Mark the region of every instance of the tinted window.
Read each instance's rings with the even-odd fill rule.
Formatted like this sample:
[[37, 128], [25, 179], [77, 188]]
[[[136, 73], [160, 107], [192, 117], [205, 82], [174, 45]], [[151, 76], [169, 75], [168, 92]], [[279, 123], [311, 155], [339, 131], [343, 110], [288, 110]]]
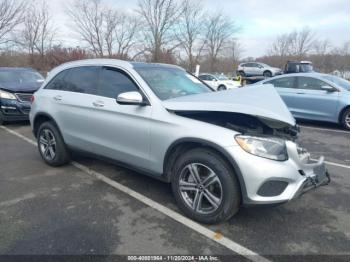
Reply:
[[294, 84], [295, 78], [293, 77], [286, 77], [284, 78], [280, 78], [265, 82], [264, 84], [271, 84], [275, 87], [284, 88], [294, 88]]
[[208, 80], [208, 76], [206, 75], [203, 75], [199, 76], [199, 80], [200, 79], [204, 81]]
[[298, 87], [299, 89], [316, 90], [322, 90], [321, 86], [328, 86], [330, 85], [318, 79], [309, 77], [298, 77]]
[[213, 76], [209, 75], [207, 76], [207, 80], [212, 81], [216, 80], [215, 79]]
[[65, 90], [65, 84], [64, 79], [67, 73], [67, 71], [62, 71], [64, 72], [61, 72], [57, 75], [49, 82], [44, 89], [61, 90]]
[[79, 67], [77, 68], [73, 68], [68, 70], [67, 74], [64, 79], [65, 84], [64, 85], [64, 90], [66, 91], [83, 93], [88, 94], [97, 94], [98, 81], [99, 75], [99, 67]]
[[111, 98], [117, 98], [118, 95], [125, 92], [138, 91], [138, 88], [132, 80], [124, 73], [119, 71], [119, 70], [112, 68], [111, 68], [106, 67], [102, 69], [100, 81], [99, 95]]

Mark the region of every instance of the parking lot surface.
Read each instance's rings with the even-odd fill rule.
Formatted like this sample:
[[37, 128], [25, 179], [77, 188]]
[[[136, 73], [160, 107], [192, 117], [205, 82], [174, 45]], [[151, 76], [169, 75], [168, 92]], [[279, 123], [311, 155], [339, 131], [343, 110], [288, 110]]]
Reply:
[[[332, 181], [330, 185], [305, 194], [301, 198], [283, 205], [274, 207], [244, 208], [228, 222], [213, 226], [201, 225], [212, 232], [216, 232], [218, 239], [224, 237], [230, 240], [229, 245], [225, 245], [206, 236], [183, 223], [162, 212], [117, 189], [74, 165], [57, 168], [48, 167], [41, 159], [36, 148], [30, 141], [34, 140], [29, 123], [18, 123], [0, 129], [0, 254], [132, 254], [216, 255], [245, 254], [245, 248], [263, 257], [274, 260], [274, 255], [350, 255], [350, 134], [335, 127], [307, 125], [301, 129], [300, 144], [310, 150], [315, 158], [323, 154], [328, 162], [327, 166], [332, 177]], [[182, 214], [177, 208], [169, 185], [112, 164], [81, 156], [75, 156], [74, 160], [81, 165], [106, 177], [177, 213]]]

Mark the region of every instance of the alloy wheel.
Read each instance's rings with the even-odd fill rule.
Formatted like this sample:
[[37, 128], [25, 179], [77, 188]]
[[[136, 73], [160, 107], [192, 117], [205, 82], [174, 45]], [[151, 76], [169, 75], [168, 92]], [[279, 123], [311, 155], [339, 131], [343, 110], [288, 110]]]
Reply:
[[219, 207], [222, 201], [223, 197], [223, 192], [222, 185], [219, 178], [214, 171], [205, 165], [198, 163], [192, 163], [185, 166], [181, 172], [179, 179], [179, 186], [180, 194], [183, 200], [189, 208], [198, 213], [203, 214], [210, 214], [216, 211]]
[[47, 129], [43, 129], [40, 133], [39, 140], [40, 150], [42, 154], [42, 155], [45, 159], [50, 161], [54, 159], [56, 155], [56, 140], [54, 135], [51, 130]]
[[345, 117], [345, 123], [349, 129], [350, 127], [350, 111]]

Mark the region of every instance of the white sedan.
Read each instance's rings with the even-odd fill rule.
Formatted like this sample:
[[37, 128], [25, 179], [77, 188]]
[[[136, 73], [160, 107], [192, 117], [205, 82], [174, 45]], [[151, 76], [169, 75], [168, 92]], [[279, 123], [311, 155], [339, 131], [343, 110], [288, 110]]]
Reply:
[[223, 75], [203, 74], [198, 77], [207, 84], [214, 89], [218, 91], [221, 91], [229, 89], [237, 88], [241, 86], [239, 81], [235, 81], [231, 80], [225, 76]]

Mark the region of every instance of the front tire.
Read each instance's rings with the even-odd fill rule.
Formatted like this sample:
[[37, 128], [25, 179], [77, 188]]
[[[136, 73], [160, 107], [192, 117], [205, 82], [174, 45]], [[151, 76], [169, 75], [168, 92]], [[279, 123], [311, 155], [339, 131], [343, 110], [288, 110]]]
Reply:
[[226, 86], [222, 85], [220, 85], [217, 90], [218, 91], [222, 91], [227, 90]]
[[172, 176], [172, 190], [179, 207], [185, 214], [196, 221], [208, 224], [213, 224], [225, 221], [232, 217], [239, 209], [241, 201], [241, 194], [239, 184], [232, 169], [226, 161], [221, 156], [210, 150], [206, 149], [193, 149], [184, 154], [176, 161], [173, 175]]
[[67, 164], [70, 160], [70, 156], [69, 152], [59, 131], [55, 124], [52, 122], [45, 122], [40, 125], [37, 135], [37, 140], [39, 152], [44, 161], [49, 165], [56, 167], [61, 166]]
[[342, 115], [341, 119], [341, 123], [342, 125], [345, 129], [350, 131], [350, 108], [349, 108], [345, 110]]

